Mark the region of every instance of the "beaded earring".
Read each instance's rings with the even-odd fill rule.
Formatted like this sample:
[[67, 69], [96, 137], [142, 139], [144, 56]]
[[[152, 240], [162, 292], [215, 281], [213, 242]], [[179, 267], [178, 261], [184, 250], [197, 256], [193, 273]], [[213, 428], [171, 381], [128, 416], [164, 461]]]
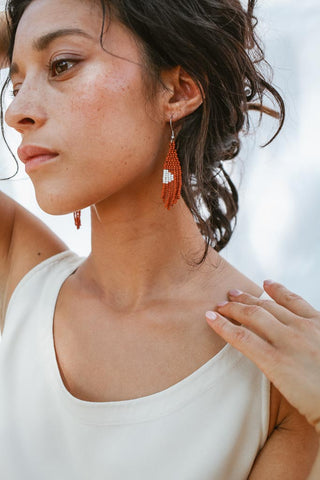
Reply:
[[181, 167], [178, 156], [175, 143], [175, 136], [172, 124], [172, 116], [170, 119], [170, 125], [172, 133], [171, 138], [169, 151], [166, 158], [163, 171], [163, 182], [162, 193], [161, 198], [163, 199], [165, 206], [168, 210], [175, 205], [180, 197], [182, 184], [182, 176]]
[[76, 210], [78, 211], [73, 212], [75, 225], [77, 229], [80, 229], [81, 225], [81, 210]]

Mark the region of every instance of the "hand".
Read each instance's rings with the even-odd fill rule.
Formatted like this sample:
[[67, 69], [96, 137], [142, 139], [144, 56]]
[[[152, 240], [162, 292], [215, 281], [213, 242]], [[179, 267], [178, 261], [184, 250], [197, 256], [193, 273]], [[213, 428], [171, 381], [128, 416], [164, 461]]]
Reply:
[[[225, 305], [219, 304], [217, 310], [221, 313], [206, 312], [207, 321], [212, 329], [256, 364], [289, 402], [313, 425], [320, 435], [320, 312], [316, 310], [302, 298], [290, 291], [281, 284], [273, 282], [268, 284], [266, 280], [264, 284], [264, 289], [273, 300], [260, 299], [246, 293], [241, 293], [237, 296], [229, 294], [230, 302], [225, 302]], [[209, 318], [216, 314], [216, 319]], [[235, 324], [232, 320], [240, 323]]]

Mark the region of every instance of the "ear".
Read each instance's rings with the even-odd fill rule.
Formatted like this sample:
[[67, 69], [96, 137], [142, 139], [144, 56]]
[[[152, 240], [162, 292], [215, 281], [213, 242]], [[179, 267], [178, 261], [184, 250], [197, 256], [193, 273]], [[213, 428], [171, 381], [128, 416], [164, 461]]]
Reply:
[[187, 116], [195, 111], [203, 102], [202, 96], [198, 86], [192, 78], [180, 65], [171, 69], [162, 72], [161, 77], [168, 90], [164, 91], [164, 110], [165, 118], [169, 121], [173, 115], [175, 122]]

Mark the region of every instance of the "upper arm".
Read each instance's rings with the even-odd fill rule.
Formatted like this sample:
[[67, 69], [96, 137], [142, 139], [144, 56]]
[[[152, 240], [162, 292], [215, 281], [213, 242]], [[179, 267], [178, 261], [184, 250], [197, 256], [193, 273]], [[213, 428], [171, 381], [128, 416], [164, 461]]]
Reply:
[[8, 268], [8, 255], [11, 243], [15, 214], [15, 207], [14, 203], [11, 199], [1, 192], [0, 193], [0, 288], [3, 293], [3, 288], [6, 281]]
[[317, 455], [318, 447], [318, 437], [315, 431], [302, 415], [295, 409], [282, 397], [277, 425], [269, 437], [265, 445], [258, 455], [248, 478], [250, 480], [306, 480]]
[[10, 297], [14, 289], [24, 275], [36, 265], [49, 257], [67, 249], [67, 247], [45, 224], [15, 201], [0, 191], [0, 327], [2, 332], [6, 307]]

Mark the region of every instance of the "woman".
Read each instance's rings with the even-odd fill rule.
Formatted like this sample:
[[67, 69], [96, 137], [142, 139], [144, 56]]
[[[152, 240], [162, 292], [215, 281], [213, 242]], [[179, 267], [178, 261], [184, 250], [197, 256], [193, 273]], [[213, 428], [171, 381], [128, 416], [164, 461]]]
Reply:
[[[49, 214], [75, 213], [76, 228], [81, 227], [81, 208], [92, 206], [92, 251], [86, 260], [78, 257], [42, 223], [2, 193], [1, 198], [1, 279], [3, 331], [1, 346], [0, 440], [5, 478], [150, 479], [306, 479], [316, 457], [318, 438], [309, 412], [289, 403], [276, 387], [282, 386], [275, 368], [271, 370], [249, 349], [259, 330], [227, 305], [219, 311], [243, 324], [231, 335], [223, 320], [204, 322], [204, 312], [219, 309], [218, 304], [228, 299], [228, 291], [235, 287], [251, 295], [231, 304], [244, 310], [251, 301], [258, 317], [280, 323], [291, 307], [261, 304], [262, 289], [218, 255], [232, 235], [231, 223], [237, 212], [237, 192], [223, 168], [223, 161], [235, 157], [239, 149], [239, 133], [245, 124], [249, 108], [276, 115], [270, 110], [251, 102], [269, 90], [280, 105], [280, 127], [284, 116], [282, 98], [256, 69], [263, 56], [254, 37], [253, 0], [246, 13], [238, 1], [149, 1], [9, 0], [7, 7], [10, 29], [9, 63], [14, 99], [6, 113], [6, 122], [23, 136], [18, 152], [34, 185], [38, 203]], [[244, 347], [242, 329], [255, 335]], [[281, 305], [273, 286], [265, 289]], [[249, 359], [230, 344], [247, 353]], [[274, 376], [272, 384], [264, 375]]]

